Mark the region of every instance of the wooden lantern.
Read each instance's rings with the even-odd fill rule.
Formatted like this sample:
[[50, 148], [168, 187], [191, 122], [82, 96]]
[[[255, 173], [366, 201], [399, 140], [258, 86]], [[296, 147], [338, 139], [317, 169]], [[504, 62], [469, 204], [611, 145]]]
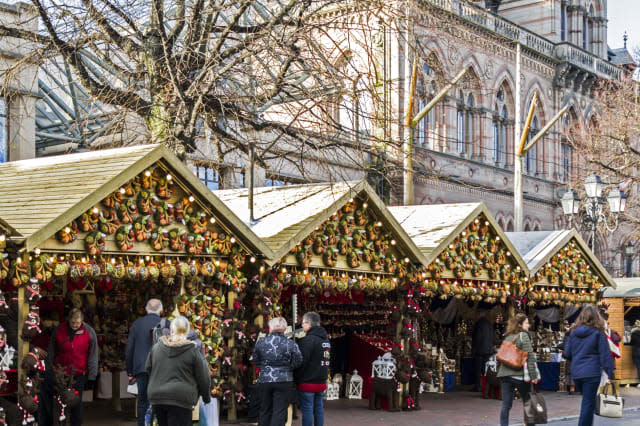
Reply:
[[326, 395], [325, 399], [329, 401], [330, 400], [338, 400], [339, 398], [340, 386], [336, 381], [328, 381], [327, 386]]
[[395, 360], [389, 351], [382, 356], [379, 356], [377, 360], [372, 363], [372, 377], [376, 377], [386, 379], [392, 379], [395, 375], [396, 369]]
[[350, 379], [348, 393], [348, 399], [362, 399], [363, 382], [363, 378], [358, 374], [357, 370], [354, 370], [353, 374]]

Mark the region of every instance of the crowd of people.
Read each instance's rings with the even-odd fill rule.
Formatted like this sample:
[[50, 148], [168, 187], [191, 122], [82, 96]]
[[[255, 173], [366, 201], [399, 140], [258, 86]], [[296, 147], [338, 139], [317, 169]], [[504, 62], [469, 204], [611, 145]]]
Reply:
[[[192, 424], [192, 411], [201, 397], [204, 404], [211, 402], [209, 370], [199, 341], [185, 317], [179, 316], [170, 321], [162, 317], [163, 309], [160, 299], [150, 299], [146, 305], [146, 315], [136, 320], [130, 330], [125, 355], [129, 384], [137, 387], [137, 421], [139, 426], [144, 426], [150, 415], [156, 417], [159, 425], [186, 426]], [[253, 396], [260, 400], [258, 426], [283, 426], [287, 421], [289, 406], [296, 401], [300, 408], [303, 426], [324, 426], [323, 394], [326, 389], [331, 357], [331, 345], [318, 313], [306, 312], [301, 319], [305, 337], [296, 340], [285, 337], [287, 322], [282, 316], [271, 319], [268, 324], [269, 334], [256, 343], [251, 360], [258, 370], [257, 393]], [[593, 425], [598, 389], [613, 377], [613, 357], [620, 357], [619, 336], [607, 326], [606, 315], [593, 305], [585, 305], [573, 325], [566, 328], [563, 355], [569, 366], [568, 375], [582, 397], [578, 426]], [[98, 345], [95, 331], [84, 320], [82, 311], [73, 308], [65, 322], [56, 328], [51, 335], [45, 379], [40, 391], [39, 426], [53, 425], [54, 367], [63, 367], [72, 378], [74, 388], [79, 392], [94, 385], [98, 372]], [[503, 339], [528, 355], [522, 366], [509, 366], [501, 362], [496, 373], [501, 382], [502, 402], [500, 414], [501, 426], [508, 425], [516, 389], [526, 404], [533, 385], [541, 380], [529, 330], [529, 317], [520, 312], [510, 319]], [[484, 312], [479, 312], [472, 334], [473, 356], [477, 367], [476, 386], [480, 389], [482, 368], [494, 351], [494, 332]], [[636, 321], [631, 337], [632, 353], [640, 376], [640, 321]], [[69, 409], [70, 425], [82, 425], [82, 403]]]

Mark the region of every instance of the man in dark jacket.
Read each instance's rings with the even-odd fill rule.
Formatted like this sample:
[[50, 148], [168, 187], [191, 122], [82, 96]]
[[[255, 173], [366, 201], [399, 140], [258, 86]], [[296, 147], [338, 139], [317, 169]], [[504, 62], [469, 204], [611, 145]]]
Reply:
[[487, 318], [486, 317], [486, 311], [478, 311], [477, 316], [477, 320], [473, 328], [472, 335], [472, 356], [474, 360], [475, 378], [475, 391], [481, 391], [481, 378], [484, 372], [484, 368], [491, 355], [493, 354], [494, 336], [494, 330]]
[[[72, 309], [68, 316], [68, 320], [60, 324], [52, 333], [49, 346], [47, 368], [45, 372], [45, 381], [41, 387], [40, 392], [39, 422], [41, 426], [53, 424], [53, 405], [54, 383], [53, 366], [59, 366], [65, 367], [66, 373], [74, 375], [73, 384], [74, 388], [81, 396], [86, 384], [91, 388], [95, 382], [98, 372], [98, 351], [97, 337], [93, 328], [83, 321], [83, 312], [78, 309]], [[82, 402], [70, 409], [70, 426], [81, 426], [83, 414]]]
[[261, 369], [258, 379], [261, 403], [259, 419], [259, 426], [284, 426], [287, 420], [287, 409], [290, 403], [293, 389], [293, 371], [302, 364], [302, 356], [297, 344], [293, 341], [286, 338], [283, 334], [287, 327], [286, 320], [280, 316], [269, 320], [269, 335], [257, 341], [252, 356], [252, 362]]
[[169, 321], [161, 318], [163, 307], [160, 300], [153, 298], [147, 302], [146, 307], [147, 315], [136, 320], [131, 327], [128, 338], [125, 353], [126, 368], [130, 384], [137, 383], [138, 392], [137, 409], [137, 420], [138, 426], [145, 426], [145, 415], [149, 406], [147, 395], [147, 390], [149, 378], [145, 368], [145, 364], [153, 343], [153, 330], [161, 321], [165, 322], [164, 327], [168, 335]]
[[[631, 331], [630, 344], [632, 347], [632, 356], [638, 371], [638, 375], [640, 378], [640, 320], [635, 320], [634, 327]], [[637, 386], [640, 387], [640, 384]]]
[[303, 315], [302, 327], [307, 335], [298, 342], [303, 359], [303, 365], [294, 372], [295, 381], [298, 393], [298, 400], [302, 414], [302, 426], [324, 426], [323, 393], [326, 389], [326, 383], [328, 375], [331, 354], [330, 353], [331, 346], [326, 331], [320, 324], [320, 316], [315, 312], [309, 312]]
[[204, 403], [208, 404], [211, 400], [210, 388], [211, 386], [210, 373], [203, 356], [196, 346], [195, 342], [188, 339], [190, 328], [188, 320], [184, 317], [178, 316], [171, 323], [171, 335], [161, 337], [157, 344], [153, 346], [146, 362], [146, 370], [149, 375], [148, 397], [153, 406], [153, 410], [160, 426], [192, 426], [192, 411], [201, 396]]

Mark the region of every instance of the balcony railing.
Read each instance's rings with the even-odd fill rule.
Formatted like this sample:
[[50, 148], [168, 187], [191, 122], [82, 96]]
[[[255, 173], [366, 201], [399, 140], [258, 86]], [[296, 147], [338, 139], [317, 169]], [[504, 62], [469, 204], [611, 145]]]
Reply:
[[461, 0], [421, 0], [424, 2], [445, 10], [475, 24], [497, 33], [511, 40], [518, 41], [524, 46], [546, 56], [556, 59], [565, 60], [574, 65], [593, 73], [602, 78], [611, 79], [620, 79], [622, 70], [612, 64], [591, 53], [565, 42], [556, 44], [506, 19], [489, 12], [484, 9]]

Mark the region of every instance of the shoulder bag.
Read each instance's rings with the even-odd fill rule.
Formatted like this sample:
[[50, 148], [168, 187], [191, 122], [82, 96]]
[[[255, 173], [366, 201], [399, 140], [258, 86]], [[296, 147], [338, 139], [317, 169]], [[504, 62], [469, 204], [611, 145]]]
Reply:
[[524, 403], [524, 419], [526, 424], [547, 424], [547, 413], [546, 404], [542, 394], [537, 393], [532, 382], [531, 386], [531, 390], [527, 399]]
[[497, 361], [509, 368], [517, 370], [523, 369], [524, 364], [527, 360], [528, 354], [527, 352], [516, 347], [515, 342], [519, 335], [518, 333], [511, 341], [503, 340], [496, 356]]
[[598, 394], [595, 414], [599, 416], [613, 418], [621, 418], [623, 410], [624, 402], [623, 398], [618, 396], [615, 387], [611, 384], [613, 391], [612, 395], [607, 394], [608, 385], [603, 388], [603, 393]]

